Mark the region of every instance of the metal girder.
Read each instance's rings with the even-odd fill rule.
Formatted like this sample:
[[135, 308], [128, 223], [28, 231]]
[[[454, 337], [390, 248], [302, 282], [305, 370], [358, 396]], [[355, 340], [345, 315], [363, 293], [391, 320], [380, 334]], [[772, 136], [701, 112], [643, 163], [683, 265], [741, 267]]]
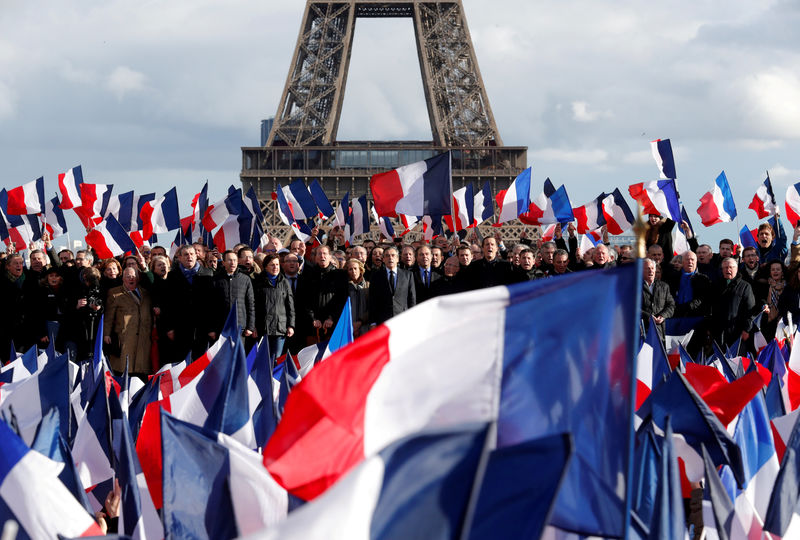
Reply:
[[502, 145], [481, 76], [461, 0], [444, 2], [360, 0], [308, 0], [290, 69], [267, 145], [305, 146], [335, 144], [352, 49], [356, 17], [413, 17], [416, 42], [434, 144], [441, 146]]

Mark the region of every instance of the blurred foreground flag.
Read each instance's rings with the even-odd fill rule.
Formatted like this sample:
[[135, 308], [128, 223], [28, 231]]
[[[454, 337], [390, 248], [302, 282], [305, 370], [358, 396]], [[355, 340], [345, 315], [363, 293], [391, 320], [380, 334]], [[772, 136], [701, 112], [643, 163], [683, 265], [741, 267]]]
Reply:
[[[639, 269], [633, 265], [606, 271], [578, 273], [560, 278], [556, 286], [545, 280], [433, 299], [397, 316], [337, 352], [316, 367], [290, 392], [281, 422], [264, 450], [264, 464], [275, 479], [293, 494], [309, 501], [321, 494], [352, 468], [400, 439], [431, 429], [450, 429], [470, 423], [497, 422], [497, 429], [490, 442], [498, 450], [523, 445], [540, 438], [569, 432], [575, 448], [558, 493], [550, 522], [561, 528], [602, 536], [624, 535], [625, 483], [629, 463], [628, 444], [631, 434], [633, 360], [638, 344]], [[566, 331], [578, 313], [598, 323], [578, 334]], [[509, 483], [507, 493], [492, 491], [494, 499], [510, 496], [515, 487]]]

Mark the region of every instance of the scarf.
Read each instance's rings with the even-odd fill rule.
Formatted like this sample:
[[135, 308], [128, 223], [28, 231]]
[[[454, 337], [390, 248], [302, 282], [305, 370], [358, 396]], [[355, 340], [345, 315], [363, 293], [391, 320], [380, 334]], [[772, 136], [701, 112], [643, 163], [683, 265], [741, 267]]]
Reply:
[[267, 277], [269, 282], [272, 287], [276, 287], [276, 286], [278, 275], [274, 275], [274, 276], [268, 273], [267, 272]]
[[768, 278], [769, 286], [769, 296], [768, 300], [771, 308], [777, 308], [779, 299], [784, 289], [786, 284], [785, 280], [777, 281], [771, 278]]
[[691, 284], [691, 278], [695, 275], [697, 271], [690, 273], [682, 271], [681, 274], [679, 289], [676, 299], [676, 304], [685, 304], [693, 300], [693, 292]]
[[7, 278], [19, 289], [21, 289], [24, 283], [25, 279], [26, 276], [24, 272], [18, 277], [14, 277], [11, 273], [7, 272]]
[[195, 266], [189, 269], [187, 269], [181, 265], [179, 267], [182, 273], [189, 283], [192, 284], [194, 276], [196, 275], [200, 268], [199, 262], [196, 262]]

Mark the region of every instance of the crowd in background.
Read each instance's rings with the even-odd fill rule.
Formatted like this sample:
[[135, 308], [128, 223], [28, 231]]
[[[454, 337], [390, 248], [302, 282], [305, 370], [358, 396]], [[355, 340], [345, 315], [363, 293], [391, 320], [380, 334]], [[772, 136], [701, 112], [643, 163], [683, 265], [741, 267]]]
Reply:
[[[216, 340], [234, 303], [247, 348], [266, 335], [274, 357], [328, 338], [349, 297], [356, 336], [421, 302], [443, 295], [631, 263], [635, 258], [633, 246], [613, 244], [608, 238], [581, 253], [573, 225], [563, 231], [557, 226], [553, 241], [529, 240], [524, 233], [513, 243], [504, 243], [499, 235], [482, 237], [474, 230], [462, 238], [438, 236], [430, 242], [397, 239], [391, 242], [366, 241], [345, 247], [340, 229], [317, 233], [307, 244], [293, 237], [285, 243], [272, 236], [266, 249], [257, 253], [246, 244], [222, 253], [198, 243], [180, 247], [171, 259], [163, 246], [146, 247], [126, 257], [98, 260], [90, 250], [55, 250], [45, 235], [44, 249], [28, 249], [27, 258], [10, 250], [0, 254], [0, 296], [4, 299], [0, 325], [0, 357], [6, 363], [14, 350], [20, 353], [34, 345], [44, 349], [53, 339], [55, 348], [80, 361], [92, 355], [96, 336], [102, 327], [104, 348], [113, 370], [143, 376], [154, 373], [161, 365], [199, 356]], [[721, 241], [716, 252], [708, 244], [700, 244], [686, 226], [652, 215], [646, 235], [647, 250], [642, 287], [642, 320], [645, 327], [653, 320], [663, 334], [664, 321], [671, 317], [696, 317], [702, 319], [688, 349], [692, 355], [711, 346], [712, 341], [728, 346], [739, 338], [750, 348], [756, 330], [771, 340], [782, 317], [800, 317], [800, 227], [795, 229], [789, 254], [786, 234], [764, 223], [758, 230], [758, 247], [741, 248], [728, 239]], [[673, 256], [672, 230], [677, 225], [684, 229], [692, 251]]]

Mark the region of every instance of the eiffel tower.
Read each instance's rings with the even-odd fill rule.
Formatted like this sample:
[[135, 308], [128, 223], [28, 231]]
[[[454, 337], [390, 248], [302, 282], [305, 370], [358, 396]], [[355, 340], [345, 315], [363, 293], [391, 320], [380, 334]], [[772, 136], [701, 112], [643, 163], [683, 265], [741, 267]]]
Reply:
[[[332, 203], [349, 191], [351, 200], [366, 193], [370, 200], [369, 179], [374, 174], [428, 158], [448, 150], [452, 152], [453, 190], [471, 181], [479, 190], [488, 179], [493, 193], [506, 187], [527, 165], [527, 146], [505, 147], [498, 131], [481, 76], [461, 0], [438, 2], [415, 0], [396, 1], [364, 0], [308, 0], [283, 93], [265, 147], [242, 147], [243, 161], [240, 177], [245, 191], [252, 185], [262, 204], [272, 230], [285, 230], [278, 217], [271, 193], [299, 177], [307, 183], [317, 178]], [[337, 134], [352, 49], [356, 19], [362, 17], [412, 17], [432, 137], [431, 141], [337, 141]], [[518, 232], [503, 226], [504, 233]]]

